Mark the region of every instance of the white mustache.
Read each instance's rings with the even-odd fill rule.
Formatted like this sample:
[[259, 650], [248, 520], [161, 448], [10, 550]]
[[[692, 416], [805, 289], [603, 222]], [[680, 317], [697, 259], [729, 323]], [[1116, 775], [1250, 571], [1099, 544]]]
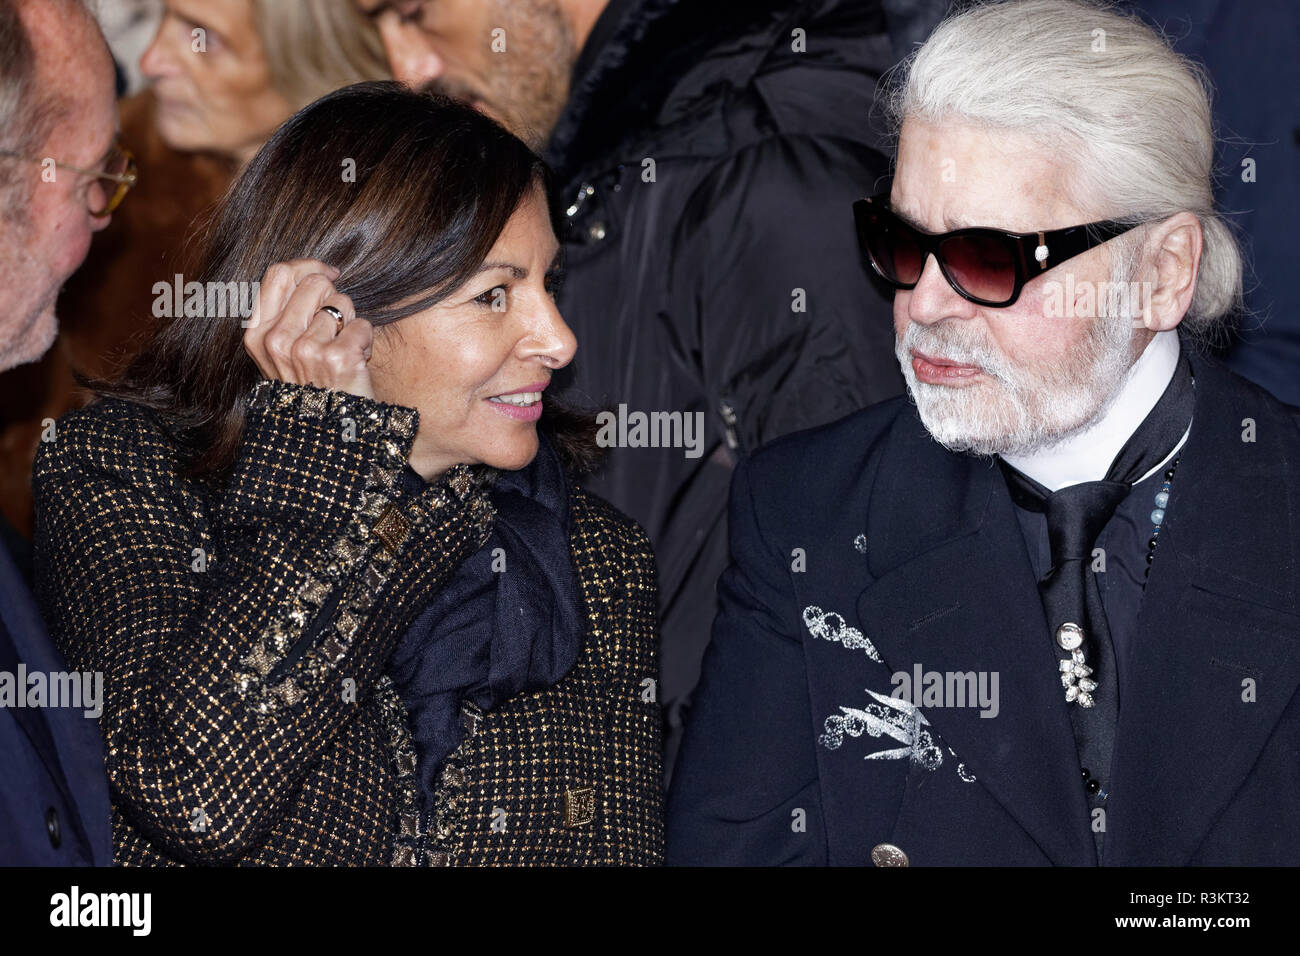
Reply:
[[950, 334], [955, 327], [950, 323], [941, 323], [931, 326], [925, 326], [910, 322], [906, 329], [899, 348], [901, 363], [910, 364], [910, 352], [914, 350], [961, 364], [978, 366], [988, 375], [1005, 382], [1012, 378], [1010, 364], [1002, 353], [982, 342], [960, 341], [960, 336]]

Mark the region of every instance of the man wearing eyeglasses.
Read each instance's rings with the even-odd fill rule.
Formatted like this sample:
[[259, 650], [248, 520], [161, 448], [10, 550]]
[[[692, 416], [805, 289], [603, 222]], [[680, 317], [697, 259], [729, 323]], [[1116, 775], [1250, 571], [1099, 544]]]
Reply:
[[1145, 25], [1079, 0], [1011, 0], [975, 7], [941, 24], [901, 75], [890, 105], [901, 127], [891, 188], [855, 205], [860, 250], [893, 294], [896, 350], [911, 395], [773, 443], [737, 470], [731, 497], [732, 564], [720, 582], [720, 610], [668, 805], [669, 863], [924, 865], [1219, 865], [1300, 863], [1300, 797], [1294, 783], [1300, 728], [1300, 413], [1201, 355], [1241, 296], [1241, 258], [1210, 197], [1213, 142], [1208, 101], [1200, 77]]
[[[93, 233], [107, 226], [110, 214], [135, 178], [129, 157], [116, 146], [115, 84], [112, 60], [96, 23], [79, 0], [0, 0], [0, 289], [6, 305], [0, 312], [0, 371], [39, 359], [52, 345], [57, 331], [55, 304], [61, 286], [84, 260]], [[13, 550], [0, 537], [0, 865], [108, 865], [111, 861], [110, 814], [102, 744], [89, 700], [73, 707], [53, 690], [72, 686], [62, 659], [49, 641]]]

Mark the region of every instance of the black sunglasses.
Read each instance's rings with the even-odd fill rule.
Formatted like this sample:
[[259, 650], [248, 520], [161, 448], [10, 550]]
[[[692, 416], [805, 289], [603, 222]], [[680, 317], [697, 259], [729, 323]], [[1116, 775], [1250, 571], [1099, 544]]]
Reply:
[[966, 228], [940, 234], [930, 234], [914, 228], [889, 209], [888, 193], [853, 202], [853, 208], [860, 247], [875, 271], [886, 282], [897, 289], [912, 290], [919, 281], [929, 255], [934, 255], [944, 277], [956, 292], [969, 301], [988, 307], [1006, 307], [1016, 302], [1025, 284], [1053, 267], [1133, 228], [1138, 224], [1103, 221], [1051, 231], [1022, 234], [987, 228]]

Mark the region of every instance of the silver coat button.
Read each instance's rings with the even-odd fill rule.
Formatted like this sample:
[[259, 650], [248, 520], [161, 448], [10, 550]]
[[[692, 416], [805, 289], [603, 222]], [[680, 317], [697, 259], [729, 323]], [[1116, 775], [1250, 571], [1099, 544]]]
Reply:
[[874, 847], [871, 853], [871, 858], [876, 867], [909, 867], [909, 860], [905, 853], [897, 846], [887, 843], [882, 843]]

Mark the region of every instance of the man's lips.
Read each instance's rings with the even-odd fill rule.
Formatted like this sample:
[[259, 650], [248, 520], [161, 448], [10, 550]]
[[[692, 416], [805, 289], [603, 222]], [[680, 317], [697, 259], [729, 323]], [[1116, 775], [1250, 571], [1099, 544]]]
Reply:
[[982, 373], [982, 368], [977, 365], [959, 363], [940, 357], [930, 356], [915, 349], [911, 349], [913, 370], [918, 380], [930, 384], [953, 385], [961, 385], [974, 379]]

